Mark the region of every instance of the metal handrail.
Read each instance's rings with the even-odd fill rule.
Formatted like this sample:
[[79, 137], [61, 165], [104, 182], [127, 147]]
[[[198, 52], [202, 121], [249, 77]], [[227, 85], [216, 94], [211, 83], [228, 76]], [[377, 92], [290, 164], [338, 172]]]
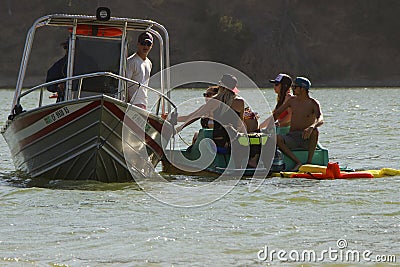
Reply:
[[[143, 87], [157, 94], [161, 97], [165, 99], [173, 106], [176, 111], [177, 107], [168, 96], [161, 92], [155, 89], [130, 79], [110, 72], [96, 72], [94, 73], [84, 74], [60, 79], [49, 82], [44, 83], [33, 87], [20, 94], [18, 98], [17, 97], [17, 101], [16, 105], [20, 104], [20, 102], [21, 98], [39, 89], [41, 89], [50, 85], [57, 84], [69, 81], [95, 77], [103, 76], [110, 77], [132, 83], [141, 87]], [[125, 88], [125, 95], [127, 95], [127, 88]], [[80, 92], [81, 88], [79, 88], [79, 92], [78, 95], [80, 95]], [[127, 103], [126, 98], [125, 101]], [[39, 103], [40, 107], [41, 103]]]

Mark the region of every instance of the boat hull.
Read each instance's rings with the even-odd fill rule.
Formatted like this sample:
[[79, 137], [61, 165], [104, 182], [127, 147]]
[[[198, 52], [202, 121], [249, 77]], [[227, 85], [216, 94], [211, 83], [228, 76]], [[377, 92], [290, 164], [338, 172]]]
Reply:
[[[104, 182], [122, 182], [133, 181], [136, 175], [146, 176], [151, 175], [152, 167], [156, 166], [163, 155], [163, 150], [172, 131], [163, 131], [164, 136], [161, 136], [161, 129], [165, 124], [169, 130], [171, 126], [160, 118], [151, 114], [146, 111], [104, 95], [94, 97], [58, 103], [19, 114], [12, 121], [8, 121], [2, 132], [11, 152], [15, 168], [26, 173], [32, 177], [43, 177], [51, 179], [72, 180], [94, 180]], [[128, 107], [131, 113], [142, 118], [146, 123], [145, 127], [138, 125], [133, 121], [125, 116]], [[126, 155], [137, 155], [128, 159], [140, 160], [140, 162], [126, 162]], [[133, 166], [142, 166], [136, 169], [132, 170]]]

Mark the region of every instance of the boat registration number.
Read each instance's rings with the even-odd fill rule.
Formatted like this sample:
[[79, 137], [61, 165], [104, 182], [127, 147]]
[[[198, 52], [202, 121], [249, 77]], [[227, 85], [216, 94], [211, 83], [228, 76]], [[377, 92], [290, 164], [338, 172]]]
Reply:
[[45, 117], [44, 120], [46, 124], [50, 124], [60, 119], [70, 113], [68, 107], [61, 107], [63, 108], [59, 109]]

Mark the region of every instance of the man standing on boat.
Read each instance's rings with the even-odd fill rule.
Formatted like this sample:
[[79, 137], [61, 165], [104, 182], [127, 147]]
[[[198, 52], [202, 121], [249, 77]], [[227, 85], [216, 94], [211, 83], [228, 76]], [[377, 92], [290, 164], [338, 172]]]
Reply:
[[309, 96], [309, 90], [311, 83], [306, 77], [297, 77], [292, 85], [294, 96], [291, 97], [272, 113], [275, 120], [288, 108], [291, 108], [292, 112], [292, 116], [290, 126], [290, 131], [285, 135], [277, 135], [277, 145], [281, 151], [295, 162], [295, 166], [292, 170], [296, 172], [303, 163], [292, 153], [291, 149], [308, 149], [308, 156], [307, 163], [310, 164], [317, 145], [319, 133], [317, 128], [323, 124], [323, 114], [322, 114], [319, 102], [315, 99]]
[[137, 45], [137, 52], [130, 56], [127, 60], [127, 65], [126, 74], [129, 79], [136, 81], [140, 83], [140, 85], [132, 84], [128, 86], [128, 99], [132, 104], [146, 110], [147, 104], [147, 89], [139, 85], [148, 86], [152, 65], [151, 60], [147, 57], [153, 45], [153, 39], [152, 35], [148, 32], [144, 32], [139, 35]]
[[[50, 68], [47, 73], [46, 82], [48, 82], [60, 79], [67, 77], [68, 49], [68, 40], [67, 40], [60, 44], [64, 49], [65, 53], [64, 57], [63, 57], [53, 64]], [[59, 84], [54, 84], [47, 86], [47, 90], [54, 93], [57, 93], [57, 102], [63, 101], [64, 100], [65, 88], [65, 83], [61, 83]]]

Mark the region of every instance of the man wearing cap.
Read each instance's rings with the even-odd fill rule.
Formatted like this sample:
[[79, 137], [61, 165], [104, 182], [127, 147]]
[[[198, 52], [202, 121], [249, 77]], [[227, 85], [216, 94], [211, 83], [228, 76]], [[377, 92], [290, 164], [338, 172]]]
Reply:
[[316, 148], [319, 133], [317, 128], [323, 124], [323, 114], [322, 114], [319, 102], [315, 99], [309, 96], [309, 90], [311, 83], [306, 77], [297, 77], [292, 87], [295, 95], [291, 97], [272, 113], [275, 120], [288, 108], [291, 108], [292, 114], [289, 133], [285, 135], [277, 135], [277, 144], [280, 150], [294, 161], [296, 164], [292, 171], [297, 171], [302, 164], [298, 158], [292, 153], [291, 149], [308, 149], [308, 155], [307, 164], [311, 163]]
[[[65, 55], [51, 66], [47, 72], [46, 81], [47, 82], [48, 82], [60, 79], [67, 77], [68, 49], [68, 39], [60, 44], [64, 49], [65, 51]], [[61, 83], [59, 84], [54, 84], [47, 86], [47, 90], [54, 93], [57, 93], [57, 102], [63, 101], [64, 100], [65, 88], [65, 83]]]
[[[126, 74], [129, 79], [136, 81], [143, 85], [148, 86], [152, 67], [152, 61], [147, 57], [153, 45], [153, 36], [148, 32], [144, 32], [139, 35], [137, 45], [137, 52], [130, 56], [127, 60], [127, 69]], [[147, 89], [141, 86], [131, 84], [128, 87], [128, 99], [132, 104], [141, 108], [146, 109], [147, 105]]]

